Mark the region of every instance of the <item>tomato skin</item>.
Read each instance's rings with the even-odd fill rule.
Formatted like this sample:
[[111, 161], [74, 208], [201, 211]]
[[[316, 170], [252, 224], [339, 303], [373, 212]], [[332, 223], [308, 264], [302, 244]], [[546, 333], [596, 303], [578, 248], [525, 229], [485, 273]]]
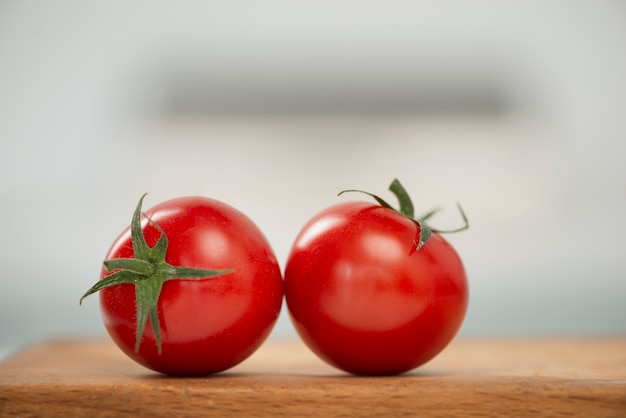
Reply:
[[[162, 353], [158, 353], [155, 335], [150, 325], [146, 326], [138, 352], [135, 352], [137, 308], [135, 298], [135, 287], [131, 284], [121, 284], [100, 290], [100, 307], [104, 325], [114, 342], [132, 359], [150, 369], [170, 375], [205, 375], [226, 370], [246, 359], [262, 344], [273, 328], [280, 312], [283, 295], [283, 281], [276, 258], [268, 242], [254, 223], [241, 212], [219, 201], [202, 197], [188, 197], [166, 201], [145, 212], [147, 216], [162, 228], [169, 241], [165, 261], [172, 265], [208, 269], [234, 269], [232, 273], [200, 280], [171, 280], [164, 283], [157, 306], [160, 325]], [[105, 259], [134, 257], [129, 227], [115, 240]], [[162, 233], [144, 217], [142, 227], [147, 244], [152, 247]], [[103, 269], [100, 277], [110, 274]]]
[[428, 241], [416, 252], [420, 229], [415, 222], [390, 209], [364, 202], [348, 202], [333, 206], [319, 213], [304, 226], [293, 244], [285, 269], [285, 296], [290, 317], [298, 334], [310, 349], [329, 364], [350, 373], [364, 375], [392, 375], [406, 372], [432, 359], [452, 340], [463, 322], [468, 302], [468, 288], [465, 270], [457, 252], [438, 234], [434, 232]]

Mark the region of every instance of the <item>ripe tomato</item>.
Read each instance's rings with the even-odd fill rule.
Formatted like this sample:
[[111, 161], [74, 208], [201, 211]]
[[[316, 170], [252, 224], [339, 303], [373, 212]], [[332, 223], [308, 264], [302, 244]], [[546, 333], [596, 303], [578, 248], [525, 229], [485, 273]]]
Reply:
[[162, 373], [174, 375], [203, 375], [223, 371], [243, 361], [257, 349], [271, 332], [280, 312], [283, 294], [283, 282], [278, 264], [270, 245], [255, 224], [241, 212], [216, 200], [200, 197], [180, 198], [164, 202], [152, 208], [141, 218], [142, 196], [130, 226], [116, 239], [106, 257], [99, 282], [82, 297], [100, 290], [100, 305], [103, 323], [112, 339], [129, 357], [146, 367]]
[[[436, 230], [427, 230], [426, 223], [412, 220], [412, 205], [407, 195], [399, 196], [402, 206], [409, 205], [411, 217], [396, 211], [377, 196], [371, 195], [383, 205], [360, 202], [341, 203], [326, 209], [311, 219], [297, 236], [288, 258], [285, 271], [285, 293], [288, 310], [296, 331], [313, 352], [331, 365], [353, 374], [372, 375], [391, 375], [406, 372], [432, 359], [451, 341], [462, 324], [468, 304], [468, 287], [464, 267], [456, 251]], [[396, 191], [404, 192], [397, 182]]]

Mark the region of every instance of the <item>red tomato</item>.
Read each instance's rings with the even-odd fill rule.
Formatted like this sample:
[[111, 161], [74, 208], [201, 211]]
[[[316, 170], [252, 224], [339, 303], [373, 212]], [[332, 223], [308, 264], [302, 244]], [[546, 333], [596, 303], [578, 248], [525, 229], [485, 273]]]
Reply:
[[435, 231], [419, 249], [421, 224], [390, 208], [363, 202], [349, 202], [333, 206], [321, 212], [307, 223], [297, 237], [287, 261], [285, 273], [285, 293], [288, 310], [295, 328], [302, 339], [319, 357], [335, 367], [354, 374], [371, 375], [391, 375], [406, 372], [432, 359], [451, 341], [462, 324], [468, 304], [468, 286], [463, 265], [454, 248]]
[[[155, 309], [139, 307], [136, 301], [140, 279], [99, 289], [101, 313], [104, 324], [113, 341], [131, 358], [146, 367], [162, 373], [174, 375], [203, 375], [223, 371], [243, 361], [257, 349], [271, 332], [280, 312], [283, 294], [283, 282], [275, 255], [261, 232], [250, 219], [236, 209], [215, 200], [199, 197], [189, 197], [166, 201], [147, 211], [135, 241], [143, 235], [147, 246], [142, 249], [132, 240], [132, 225], [121, 234], [113, 244], [106, 257], [114, 269], [120, 267], [118, 259], [136, 259], [136, 251], [149, 251], [145, 259], [160, 258], [149, 252], [163, 245], [158, 243], [162, 236], [167, 237], [164, 263], [155, 262], [153, 268], [145, 267], [147, 277], [157, 268], [171, 275], [154, 298]], [[155, 283], [140, 290], [150, 296], [152, 287], [159, 287], [158, 280], [152, 279]], [[111, 275], [105, 262], [101, 277], [105, 279]], [[141, 200], [132, 222], [138, 226]], [[149, 325], [144, 328], [136, 320], [143, 315]], [[133, 270], [145, 269], [140, 263]]]

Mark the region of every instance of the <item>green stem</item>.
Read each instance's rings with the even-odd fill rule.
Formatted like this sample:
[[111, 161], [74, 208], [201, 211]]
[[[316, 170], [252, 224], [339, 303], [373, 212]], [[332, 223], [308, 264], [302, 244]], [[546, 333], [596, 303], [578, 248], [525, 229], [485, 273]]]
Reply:
[[399, 202], [399, 212], [409, 218], [414, 219], [414, 207], [409, 195], [405, 189], [397, 179], [394, 179], [390, 186], [389, 185], [389, 190], [396, 196]]
[[463, 221], [463, 225], [461, 227], [454, 229], [447, 230], [433, 229], [434, 232], [441, 233], [454, 233], [463, 231], [469, 229], [469, 222], [467, 217], [460, 204], [458, 203], [457, 202], [457, 207], [461, 215]]
[[135, 351], [139, 351], [146, 324], [149, 318], [153, 329], [159, 354], [162, 353], [159, 317], [157, 307], [163, 284], [170, 280], [200, 280], [218, 276], [233, 272], [233, 270], [219, 270], [172, 266], [165, 261], [168, 244], [166, 233], [151, 219], [148, 220], [162, 233], [154, 247], [149, 247], [145, 239], [141, 225], [141, 207], [146, 193], [140, 199], [132, 217], [131, 226], [131, 237], [135, 258], [120, 258], [104, 260], [103, 265], [107, 271], [115, 271], [97, 282], [81, 297], [80, 304], [87, 296], [109, 287], [126, 283], [135, 285], [136, 309], [136, 319], [137, 317]]
[[417, 219], [414, 216], [414, 207], [411, 199], [408, 193], [398, 179], [394, 179], [388, 188], [397, 198], [399, 205], [399, 209], [396, 209], [379, 196], [362, 190], [350, 189], [344, 190], [338, 193], [338, 196], [348, 192], [355, 192], [365, 194], [373, 198], [382, 206], [395, 211], [401, 214], [416, 223], [420, 230], [419, 242], [415, 244], [418, 251], [429, 239], [433, 232], [440, 233], [450, 233], [463, 231], [469, 228], [469, 222], [459, 203], [456, 204], [461, 214], [464, 224], [459, 228], [451, 230], [441, 230], [430, 227], [426, 221], [433, 217], [440, 209], [433, 209]]
[[143, 275], [149, 275], [153, 273], [154, 269], [153, 264], [147, 261], [139, 259], [133, 258], [121, 258], [117, 259], [104, 260], [103, 264], [108, 271], [112, 271], [118, 269], [126, 270], [132, 272]]
[[160, 326], [157, 311], [157, 305], [160, 293], [164, 282], [160, 280], [143, 280], [135, 284], [135, 290], [137, 305], [137, 315], [135, 352], [139, 351], [141, 340], [141, 336], [143, 335], [148, 316], [150, 316], [152, 328], [154, 332], [157, 342], [158, 353], [161, 354], [160, 335]]

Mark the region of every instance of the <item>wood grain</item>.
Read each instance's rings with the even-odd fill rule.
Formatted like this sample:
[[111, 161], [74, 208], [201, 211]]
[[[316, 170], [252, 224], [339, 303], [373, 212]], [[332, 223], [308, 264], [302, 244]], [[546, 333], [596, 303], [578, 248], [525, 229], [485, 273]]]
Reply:
[[346, 375], [322, 363], [298, 341], [269, 341], [248, 360], [227, 372], [205, 378], [173, 378], [156, 374], [132, 362], [108, 340], [71, 339], [50, 341], [27, 348], [0, 364], [0, 416], [62, 416], [117, 417], [121, 415], [144, 416], [234, 416], [243, 417], [270, 416], [319, 416], [323, 417], [364, 416], [472, 417], [535, 416], [626, 417], [626, 337], [622, 338], [510, 339], [456, 339], [439, 357], [408, 375], [370, 378]]

